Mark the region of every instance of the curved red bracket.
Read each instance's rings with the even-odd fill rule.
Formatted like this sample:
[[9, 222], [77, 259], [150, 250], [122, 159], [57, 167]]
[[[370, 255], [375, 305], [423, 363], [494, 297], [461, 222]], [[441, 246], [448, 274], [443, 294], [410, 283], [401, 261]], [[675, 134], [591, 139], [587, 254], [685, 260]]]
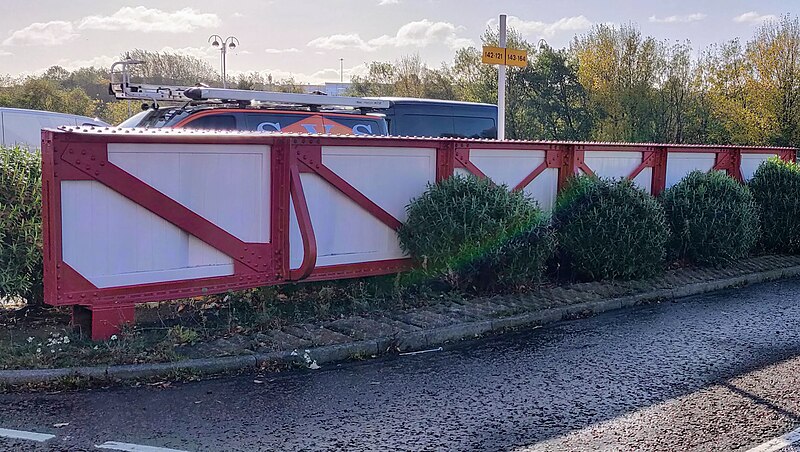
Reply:
[[308, 207], [304, 193], [297, 164], [292, 164], [290, 171], [290, 191], [292, 202], [298, 222], [304, 250], [303, 259], [301, 265], [298, 269], [290, 270], [289, 275], [289, 280], [300, 280], [306, 278], [311, 275], [316, 265], [317, 251], [317, 245]]

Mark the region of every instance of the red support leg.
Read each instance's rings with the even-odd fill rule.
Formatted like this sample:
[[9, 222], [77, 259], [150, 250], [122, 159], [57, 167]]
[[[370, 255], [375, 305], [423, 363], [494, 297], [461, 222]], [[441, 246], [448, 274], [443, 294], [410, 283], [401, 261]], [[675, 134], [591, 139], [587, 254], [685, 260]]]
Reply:
[[73, 306], [72, 323], [74, 328], [85, 334], [89, 334], [93, 341], [109, 340], [112, 336], [120, 333], [124, 325], [133, 323], [135, 315], [135, 308], [132, 304], [123, 306], [95, 307], [77, 306]]

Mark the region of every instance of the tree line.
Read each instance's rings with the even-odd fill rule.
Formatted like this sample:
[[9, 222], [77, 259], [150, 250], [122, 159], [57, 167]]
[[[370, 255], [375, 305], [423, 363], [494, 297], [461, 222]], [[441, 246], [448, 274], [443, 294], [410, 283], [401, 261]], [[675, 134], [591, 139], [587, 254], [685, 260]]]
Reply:
[[[507, 46], [529, 51], [528, 66], [508, 69], [506, 131], [508, 139], [607, 141], [799, 146], [800, 134], [800, 21], [790, 15], [763, 23], [746, 43], [737, 39], [709, 46], [696, 55], [689, 41], [661, 41], [645, 35], [634, 25], [597, 25], [584, 34], [575, 37], [567, 47], [556, 50], [545, 41], [529, 42], [511, 29]], [[453, 62], [431, 69], [416, 55], [410, 55], [393, 62], [370, 62], [365, 75], [353, 77], [348, 94], [358, 96], [405, 96], [496, 103], [497, 67], [481, 64], [481, 49], [472, 47], [456, 50]], [[56, 65], [40, 75], [15, 79], [0, 77], [0, 106], [31, 108], [94, 116], [116, 125], [133, 113], [130, 103], [115, 100], [107, 94], [108, 68], [82, 68], [70, 72]], [[136, 49], [122, 56], [145, 61], [134, 68], [133, 79], [149, 83], [192, 85], [198, 82], [220, 87], [219, 75], [208, 62], [189, 56]], [[254, 72], [237, 76], [228, 85], [234, 88], [300, 92], [303, 87], [292, 80], [278, 80]], [[483, 45], [497, 45], [497, 31], [487, 30], [482, 37]]]
[[[744, 45], [737, 39], [707, 47], [695, 58], [690, 41], [668, 43], [645, 35], [634, 25], [597, 25], [585, 34], [575, 37], [566, 49], [554, 49], [544, 41], [530, 43], [511, 30], [507, 46], [529, 51], [529, 64], [523, 68], [508, 67], [506, 129], [507, 137], [516, 139], [563, 140], [798, 146], [800, 139], [800, 26], [797, 18], [786, 15], [779, 20], [764, 23]], [[393, 63], [373, 62], [364, 76], [354, 77], [350, 94], [362, 96], [396, 96], [423, 97], [492, 103], [496, 103], [497, 67], [481, 64], [481, 49], [472, 47], [457, 50], [453, 64], [430, 69], [416, 56], [405, 57]], [[498, 34], [490, 29], [482, 37], [483, 45], [497, 45]]]

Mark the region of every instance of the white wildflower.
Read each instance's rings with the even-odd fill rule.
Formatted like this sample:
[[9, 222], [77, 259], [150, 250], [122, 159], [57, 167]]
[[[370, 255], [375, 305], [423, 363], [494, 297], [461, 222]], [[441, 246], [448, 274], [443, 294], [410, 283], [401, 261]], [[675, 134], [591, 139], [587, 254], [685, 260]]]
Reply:
[[34, 339], [34, 337], [28, 337], [27, 340], [28, 343], [32, 343]]
[[116, 341], [118, 339], [117, 335], [112, 335], [110, 338], [111, 341]]

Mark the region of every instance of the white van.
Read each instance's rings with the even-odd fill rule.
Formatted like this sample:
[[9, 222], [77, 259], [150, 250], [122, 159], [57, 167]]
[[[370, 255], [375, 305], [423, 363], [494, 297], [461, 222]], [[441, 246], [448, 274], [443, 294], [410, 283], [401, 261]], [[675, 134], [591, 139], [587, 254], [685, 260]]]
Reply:
[[82, 116], [45, 111], [0, 107], [0, 145], [9, 147], [18, 145], [33, 150], [41, 148], [41, 128], [55, 128], [61, 126], [72, 126], [91, 125], [105, 127], [110, 125], [98, 119]]

